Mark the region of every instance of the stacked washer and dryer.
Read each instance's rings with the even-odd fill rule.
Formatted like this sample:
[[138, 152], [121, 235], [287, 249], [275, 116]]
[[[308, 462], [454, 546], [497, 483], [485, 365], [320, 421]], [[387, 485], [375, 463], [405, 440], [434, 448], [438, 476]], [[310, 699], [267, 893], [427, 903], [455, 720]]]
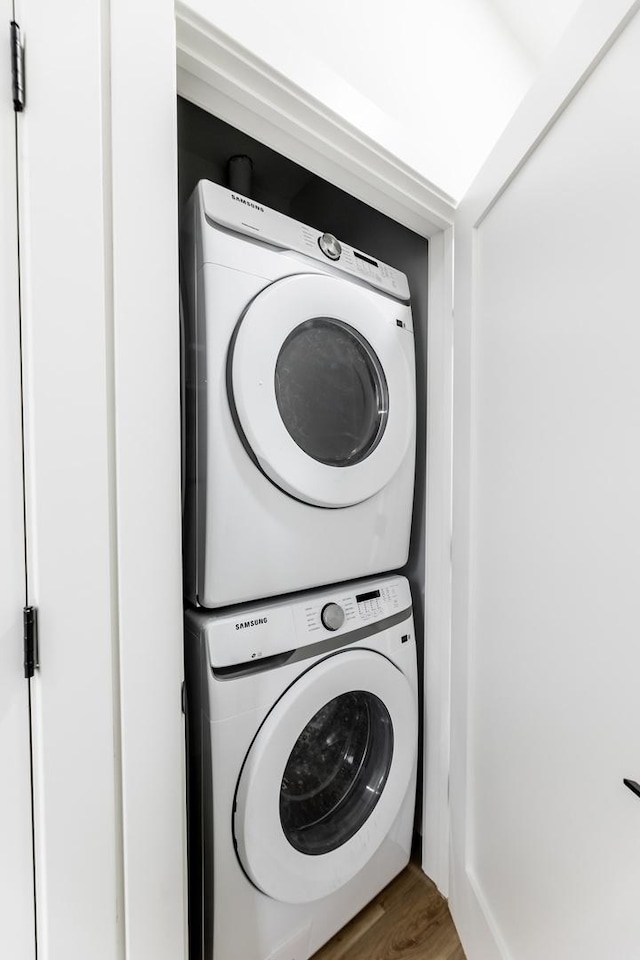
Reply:
[[185, 210], [182, 227], [186, 409], [185, 494], [185, 674], [188, 762], [189, 960], [307, 960], [405, 866], [410, 856], [415, 798], [418, 731], [416, 649], [409, 584], [403, 576], [382, 574], [402, 567], [408, 558], [415, 466], [415, 373], [412, 319], [406, 275], [364, 253], [216, 184], [201, 180]]

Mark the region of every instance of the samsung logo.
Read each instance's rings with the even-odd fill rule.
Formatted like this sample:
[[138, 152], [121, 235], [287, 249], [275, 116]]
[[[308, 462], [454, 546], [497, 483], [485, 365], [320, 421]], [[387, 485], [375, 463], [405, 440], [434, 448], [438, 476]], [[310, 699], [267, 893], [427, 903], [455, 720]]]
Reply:
[[235, 628], [239, 630], [264, 624], [268, 623], [268, 617], [263, 617], [254, 620], [250, 620], [242, 622], [236, 623]]
[[260, 212], [264, 212], [264, 208], [258, 204], [251, 201], [241, 196], [232, 193], [231, 195], [232, 199], [243, 204], [252, 208]]

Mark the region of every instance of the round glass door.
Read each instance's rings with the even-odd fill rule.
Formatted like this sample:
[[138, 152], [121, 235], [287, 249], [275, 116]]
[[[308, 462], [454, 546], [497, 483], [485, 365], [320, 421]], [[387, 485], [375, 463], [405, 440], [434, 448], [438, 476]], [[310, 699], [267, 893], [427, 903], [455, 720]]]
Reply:
[[396, 322], [401, 305], [386, 297], [334, 276], [300, 274], [274, 281], [252, 300], [238, 324], [227, 359], [227, 388], [234, 421], [244, 446], [269, 480], [297, 499], [315, 506], [337, 508], [362, 502], [382, 490], [413, 451], [415, 439], [415, 368], [413, 336]]
[[280, 791], [280, 820], [285, 836], [296, 850], [309, 855], [325, 854], [339, 847], [350, 839], [368, 819], [379, 799], [386, 783], [393, 755], [393, 728], [389, 712], [378, 697], [366, 691], [352, 691], [335, 698], [319, 710], [305, 727], [297, 740], [286, 765]]
[[384, 841], [408, 796], [413, 800], [410, 784], [416, 765], [418, 727], [415, 691], [407, 677], [381, 653], [363, 649], [353, 649], [328, 656], [300, 675], [271, 708], [252, 742], [239, 775], [234, 805], [233, 830], [237, 855], [248, 878], [266, 895], [286, 903], [312, 902], [338, 889], [360, 871]]
[[299, 447], [316, 461], [336, 467], [344, 467], [358, 463], [369, 455], [381, 439], [386, 423], [388, 411], [388, 390], [384, 373], [378, 358], [368, 342], [350, 326], [337, 319], [319, 317], [308, 320], [296, 327], [284, 342], [276, 361], [275, 388], [277, 405], [286, 429]]

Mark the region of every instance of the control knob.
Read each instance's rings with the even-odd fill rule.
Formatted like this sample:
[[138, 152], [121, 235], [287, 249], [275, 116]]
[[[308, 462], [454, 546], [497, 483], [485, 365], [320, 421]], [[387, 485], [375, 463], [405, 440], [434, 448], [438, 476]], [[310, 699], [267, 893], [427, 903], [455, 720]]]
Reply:
[[325, 233], [319, 238], [318, 243], [323, 253], [331, 260], [336, 261], [341, 257], [341, 246], [336, 237], [329, 233]]
[[339, 630], [345, 620], [345, 615], [341, 606], [334, 602], [330, 602], [323, 607], [321, 613], [321, 620], [326, 629], [333, 631]]

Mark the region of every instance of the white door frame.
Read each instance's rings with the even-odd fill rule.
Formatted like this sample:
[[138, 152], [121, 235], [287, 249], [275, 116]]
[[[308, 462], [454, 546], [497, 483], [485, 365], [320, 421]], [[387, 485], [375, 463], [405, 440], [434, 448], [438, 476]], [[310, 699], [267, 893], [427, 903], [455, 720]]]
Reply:
[[[4, 82], [0, 94], [0, 449], [2, 456], [0, 491], [0, 762], [3, 786], [0, 792], [0, 955], [31, 960], [35, 957], [35, 915], [32, 835], [29, 709], [29, 682], [24, 678], [22, 609], [27, 601], [23, 488], [21, 387], [21, 357], [16, 158], [16, 115], [13, 109], [10, 83]], [[13, 0], [3, 3], [5, 39], [0, 46], [0, 75], [7, 80], [11, 76], [10, 51], [7, 34], [13, 15]]]
[[558, 119], [640, 7], [640, 0], [613, 0], [603, 5], [600, 0], [585, 1], [456, 212], [455, 225], [455, 360], [454, 427], [452, 666], [450, 806], [452, 843], [450, 907], [463, 944], [472, 957], [508, 959], [509, 954], [473, 872], [473, 837], [469, 828], [469, 799], [471, 787], [467, 776], [468, 712], [474, 629], [474, 476], [475, 344], [474, 293], [478, 268], [477, 245], [483, 220]]
[[196, 1], [176, 3], [178, 67], [177, 93], [262, 142], [429, 240], [428, 368], [427, 379], [427, 463], [425, 623], [424, 693], [427, 712], [424, 730], [423, 868], [445, 895], [448, 889], [449, 857], [448, 795], [451, 577], [450, 566], [451, 535], [452, 283], [453, 203], [425, 179], [325, 107], [319, 101], [221, 32], [204, 16]]

